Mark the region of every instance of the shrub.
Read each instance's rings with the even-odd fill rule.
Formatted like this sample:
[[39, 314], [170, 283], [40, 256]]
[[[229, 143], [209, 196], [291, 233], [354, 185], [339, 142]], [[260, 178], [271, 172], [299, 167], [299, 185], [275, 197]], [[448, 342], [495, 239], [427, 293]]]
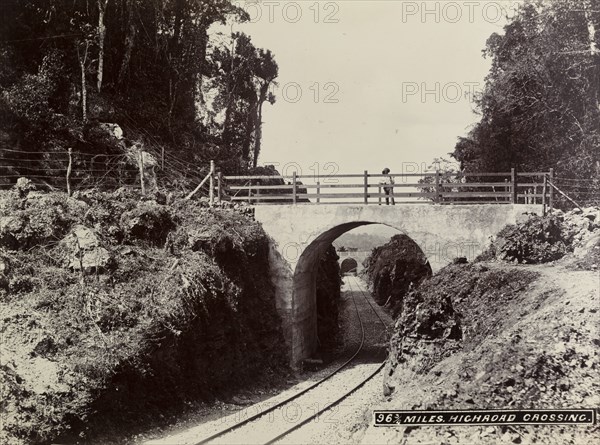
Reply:
[[525, 222], [514, 225], [508, 225], [498, 233], [497, 237], [490, 248], [477, 258], [477, 261], [488, 260], [495, 258], [506, 261], [516, 261], [520, 263], [544, 263], [557, 260], [572, 250], [569, 240], [565, 237], [561, 221], [556, 215], [550, 215], [545, 217], [533, 216]]

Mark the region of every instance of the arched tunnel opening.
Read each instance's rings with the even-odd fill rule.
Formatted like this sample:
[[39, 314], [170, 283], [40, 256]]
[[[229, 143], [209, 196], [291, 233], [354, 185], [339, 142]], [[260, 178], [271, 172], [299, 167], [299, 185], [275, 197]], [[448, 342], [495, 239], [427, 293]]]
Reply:
[[358, 262], [353, 258], [347, 258], [342, 261], [342, 262], [340, 266], [340, 272], [343, 276], [347, 274], [357, 275]]
[[340, 277], [356, 269], [358, 265], [356, 259], [350, 257], [333, 267], [332, 258], [339, 258], [332, 244], [338, 237], [361, 226], [375, 225], [386, 226], [394, 230], [397, 235], [389, 240], [392, 248], [380, 246], [372, 250], [374, 256], [365, 260], [365, 269], [360, 275], [365, 279], [372, 281], [373, 298], [380, 306], [389, 307], [391, 313], [397, 312], [402, 300], [402, 295], [410, 288], [411, 284], [431, 274], [431, 268], [424, 253], [414, 240], [400, 230], [388, 225], [367, 221], [358, 221], [341, 224], [322, 233], [305, 248], [296, 265], [293, 281], [294, 330], [305, 356], [326, 353], [334, 348], [339, 334], [338, 316], [340, 293], [339, 289], [343, 282]]

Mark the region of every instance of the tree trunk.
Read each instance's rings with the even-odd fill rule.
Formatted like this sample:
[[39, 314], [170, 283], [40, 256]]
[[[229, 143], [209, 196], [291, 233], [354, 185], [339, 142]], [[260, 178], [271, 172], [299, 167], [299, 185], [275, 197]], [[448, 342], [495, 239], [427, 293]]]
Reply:
[[267, 99], [268, 91], [271, 80], [264, 82], [261, 86], [257, 108], [257, 117], [255, 123], [255, 140], [253, 158], [253, 165], [256, 169], [259, 153], [260, 153], [262, 136], [262, 108], [264, 103]]
[[[589, 2], [584, 8], [584, 13], [587, 24], [590, 51], [590, 55], [593, 59], [600, 57], [600, 51], [597, 46], [596, 41], [596, 29], [594, 23], [592, 19], [592, 2]], [[592, 78], [596, 80], [595, 85], [596, 85], [595, 98], [595, 105], [597, 110], [600, 111], [600, 87], [599, 89], [597, 81], [600, 77], [599, 69], [597, 64], [598, 60], [596, 60], [596, 63], [592, 69], [594, 70]]]
[[86, 65], [89, 47], [89, 41], [85, 41], [85, 49], [83, 55], [80, 54], [79, 42], [77, 45], [77, 53], [80, 66], [81, 74], [82, 103], [82, 119], [84, 123], [87, 123], [87, 95], [86, 72]]
[[591, 5], [591, 1], [589, 5], [584, 6], [584, 12], [587, 23], [588, 32], [589, 38], [590, 54], [593, 56], [597, 55], [599, 52], [595, 39], [596, 31], [595, 26], [592, 19]]
[[128, 8], [128, 31], [125, 40], [125, 50], [119, 73], [118, 78], [118, 83], [119, 85], [123, 84], [125, 77], [129, 70], [130, 61], [137, 29], [136, 28], [134, 16], [134, 3], [132, 0], [128, 0], [127, 4]]
[[206, 62], [206, 56], [209, 37], [206, 28], [203, 28], [201, 36], [200, 35], [201, 42], [200, 46], [198, 50], [198, 63], [199, 68], [196, 80], [196, 92], [197, 96], [195, 102], [201, 108], [197, 112], [205, 110], [205, 100], [202, 89], [203, 85], [203, 75], [205, 70]]
[[[256, 124], [256, 113], [257, 103], [250, 103], [248, 108], [246, 120], [246, 129], [244, 137], [242, 153], [245, 159], [246, 165], [249, 165], [251, 160], [251, 147], [256, 145], [252, 143], [253, 135], [255, 138]], [[256, 166], [255, 160], [252, 160], [254, 168]]]
[[174, 133], [172, 129], [173, 115], [177, 100], [178, 81], [173, 81], [172, 78], [169, 82], [169, 100], [168, 123], [168, 127], [169, 133], [174, 143], [175, 141]]
[[253, 167], [256, 168], [261, 147], [262, 131], [262, 109], [264, 101], [261, 95], [257, 108], [257, 117], [255, 123], [255, 137], [253, 163]]
[[174, 34], [171, 42], [171, 46], [170, 50], [172, 55], [176, 54], [176, 51], [178, 47], [182, 29], [185, 0], [176, 0], [175, 11]]
[[98, 59], [97, 82], [97, 89], [99, 93], [101, 92], [103, 79], [104, 51], [104, 44], [106, 32], [106, 27], [104, 21], [105, 14], [109, 0], [98, 0], [99, 15], [98, 22], [98, 42], [99, 48]]

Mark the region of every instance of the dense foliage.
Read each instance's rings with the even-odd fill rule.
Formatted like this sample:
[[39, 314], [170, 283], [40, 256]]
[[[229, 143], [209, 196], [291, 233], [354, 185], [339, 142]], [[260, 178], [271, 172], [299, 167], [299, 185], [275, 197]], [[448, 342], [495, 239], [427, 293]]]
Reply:
[[[7, 178], [44, 176], [52, 178], [52, 172], [65, 172], [65, 151], [71, 147], [74, 153], [106, 154], [107, 147], [98, 135], [99, 122], [117, 123], [123, 130], [126, 138], [144, 146], [147, 151], [161, 155], [163, 148], [166, 153], [165, 175], [173, 179], [198, 169], [214, 158], [226, 173], [255, 166], [260, 150], [262, 105], [275, 100], [269, 87], [278, 75], [278, 67], [270, 51], [256, 48], [248, 36], [240, 33], [219, 33], [213, 26], [248, 20], [248, 14], [228, 0], [116, 0], [78, 1], [56, 0], [4, 0], [1, 5], [0, 44], [0, 155], [4, 169], [1, 173]], [[91, 175], [96, 167], [88, 161], [81, 169]]]
[[509, 225], [500, 231], [490, 250], [491, 255], [505, 260], [529, 263], [543, 263], [553, 261], [561, 258], [571, 250], [568, 242], [563, 235], [559, 218], [555, 216], [542, 217], [532, 216], [527, 222], [514, 225]]
[[526, 221], [508, 225], [499, 232], [489, 248], [479, 256], [478, 260], [491, 260], [495, 259], [523, 263], [546, 263], [561, 259], [569, 253], [574, 252], [573, 265], [577, 268], [592, 270], [598, 267], [600, 237], [599, 233], [600, 225], [600, 209], [591, 207], [584, 210], [578, 209], [565, 213], [559, 210], [544, 216], [531, 215]]
[[526, 0], [506, 26], [502, 35], [494, 33], [488, 40], [484, 55], [492, 58], [492, 68], [486, 79], [485, 87], [476, 104], [481, 119], [466, 136], [459, 139], [453, 154], [466, 172], [507, 171], [514, 168], [524, 171], [547, 171], [554, 167], [558, 176], [578, 181], [564, 182], [571, 185], [568, 191], [577, 199], [591, 201], [595, 198], [599, 199], [600, 179], [600, 2], [596, 0], [560, 0], [556, 1]]

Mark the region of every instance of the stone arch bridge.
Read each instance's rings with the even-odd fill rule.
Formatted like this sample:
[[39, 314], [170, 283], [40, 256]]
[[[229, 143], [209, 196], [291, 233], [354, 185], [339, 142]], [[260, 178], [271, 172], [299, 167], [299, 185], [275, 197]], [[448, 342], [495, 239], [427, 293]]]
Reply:
[[291, 364], [297, 365], [317, 349], [316, 277], [319, 257], [335, 239], [346, 232], [360, 226], [372, 224], [382, 224], [396, 229], [410, 237], [424, 252], [434, 272], [452, 261], [455, 257], [465, 257], [470, 261], [489, 246], [492, 237], [507, 224], [513, 224], [527, 218], [533, 213], [542, 214], [542, 206], [534, 204], [498, 204], [435, 205], [413, 203], [393, 206], [347, 205], [260, 205], [255, 207], [255, 218], [271, 238], [270, 259], [271, 274], [277, 295], [277, 309], [281, 316]]

